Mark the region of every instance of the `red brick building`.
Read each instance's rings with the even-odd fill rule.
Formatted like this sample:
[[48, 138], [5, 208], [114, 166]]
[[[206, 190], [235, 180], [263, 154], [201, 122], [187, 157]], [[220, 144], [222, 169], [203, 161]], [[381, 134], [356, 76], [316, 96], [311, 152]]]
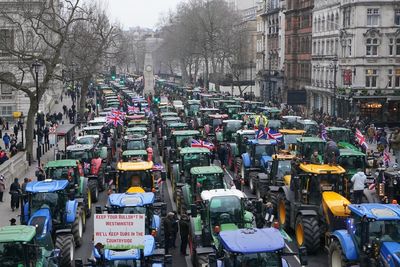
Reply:
[[285, 96], [284, 102], [293, 105], [306, 105], [307, 96], [306, 95], [305, 86], [311, 84], [311, 63], [312, 41], [312, 20], [313, 0], [286, 0], [285, 24], [285, 80], [284, 84]]

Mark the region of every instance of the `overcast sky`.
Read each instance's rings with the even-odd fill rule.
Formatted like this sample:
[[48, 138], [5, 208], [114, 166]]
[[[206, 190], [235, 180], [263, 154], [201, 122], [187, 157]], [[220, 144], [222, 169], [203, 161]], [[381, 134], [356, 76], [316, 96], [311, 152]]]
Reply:
[[168, 14], [168, 10], [175, 10], [176, 5], [183, 0], [102, 0], [106, 2], [106, 9], [109, 10], [112, 20], [120, 22], [124, 27], [126, 29], [138, 26], [150, 28], [154, 28], [159, 21], [160, 14]]

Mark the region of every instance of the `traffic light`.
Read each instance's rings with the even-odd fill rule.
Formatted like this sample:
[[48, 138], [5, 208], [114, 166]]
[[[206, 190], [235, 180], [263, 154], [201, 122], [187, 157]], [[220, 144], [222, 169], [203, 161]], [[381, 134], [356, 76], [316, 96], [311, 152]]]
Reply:
[[111, 72], [110, 70], [111, 74], [111, 79], [114, 80], [116, 79], [116, 66], [111, 66]]

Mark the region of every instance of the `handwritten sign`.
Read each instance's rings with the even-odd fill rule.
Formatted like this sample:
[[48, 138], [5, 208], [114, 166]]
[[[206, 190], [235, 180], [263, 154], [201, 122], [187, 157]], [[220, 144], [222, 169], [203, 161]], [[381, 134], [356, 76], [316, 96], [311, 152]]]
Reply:
[[145, 214], [95, 214], [94, 223], [94, 244], [100, 243], [103, 244], [105, 248], [112, 249], [144, 249], [145, 237]]

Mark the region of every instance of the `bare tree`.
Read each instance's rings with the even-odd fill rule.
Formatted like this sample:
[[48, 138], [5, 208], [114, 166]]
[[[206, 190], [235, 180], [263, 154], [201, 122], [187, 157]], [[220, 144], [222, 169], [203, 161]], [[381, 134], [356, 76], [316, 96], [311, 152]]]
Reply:
[[[23, 92], [29, 97], [30, 103], [27, 119], [26, 135], [26, 149], [29, 157], [33, 155], [33, 134], [35, 115], [38, 111], [38, 104], [46, 91], [57, 76], [60, 76], [60, 67], [62, 50], [70, 35], [74, 24], [79, 21], [86, 20], [86, 12], [79, 5], [79, 0], [73, 0], [63, 1], [61, 6], [60, 1], [54, 0], [31, 2], [21, 1], [14, 2], [15, 10], [2, 9], [0, 19], [10, 26], [12, 38], [3, 34], [0, 40], [0, 45], [2, 52], [7, 54], [10, 58], [8, 67], [12, 70], [13, 76], [6, 73], [0, 74], [0, 81], [3, 83]], [[42, 66], [40, 73], [38, 89], [35, 89], [35, 74], [31, 64], [37, 60]]]

